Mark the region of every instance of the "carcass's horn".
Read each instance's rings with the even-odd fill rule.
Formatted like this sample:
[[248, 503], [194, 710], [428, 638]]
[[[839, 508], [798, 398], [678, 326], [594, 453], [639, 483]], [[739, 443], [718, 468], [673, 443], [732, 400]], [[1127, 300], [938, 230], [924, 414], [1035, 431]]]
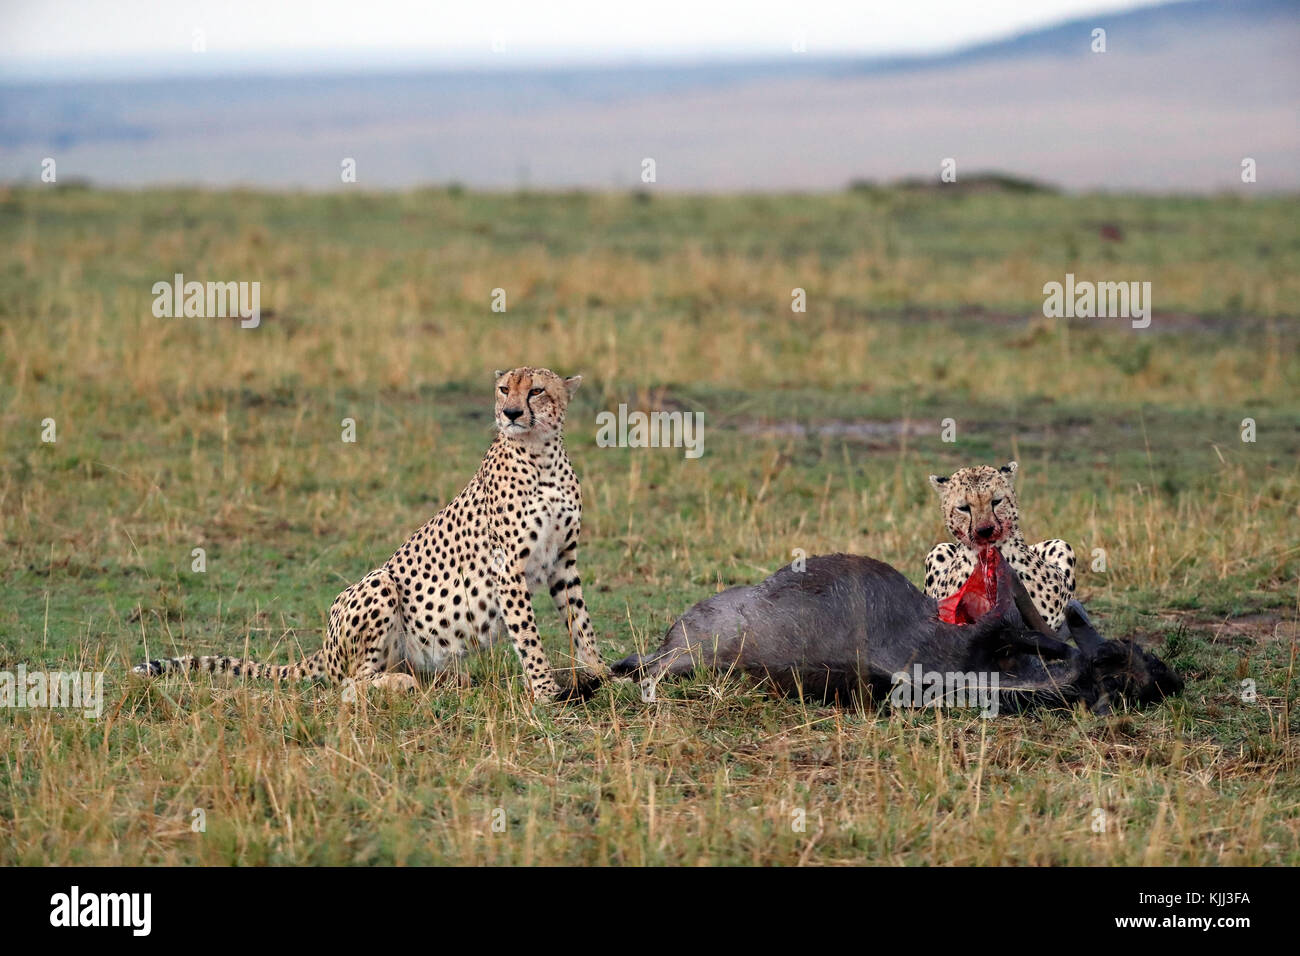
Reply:
[[998, 556], [996, 573], [998, 590], [998, 605], [1004, 607], [1008, 594], [1027, 627], [1047, 637], [1055, 638], [1056, 634], [1049, 628], [1034, 604], [1024, 585], [1009, 564]]

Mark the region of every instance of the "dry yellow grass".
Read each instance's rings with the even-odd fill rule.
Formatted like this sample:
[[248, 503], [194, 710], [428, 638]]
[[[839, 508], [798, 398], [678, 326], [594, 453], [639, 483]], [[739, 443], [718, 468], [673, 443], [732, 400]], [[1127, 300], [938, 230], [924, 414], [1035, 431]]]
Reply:
[[[1296, 350], [1297, 230], [1293, 203], [990, 196], [959, 201], [911, 195], [704, 199], [416, 194], [347, 197], [18, 191], [0, 195], [0, 582], [0, 665], [106, 671], [107, 711], [97, 722], [50, 710], [0, 711], [0, 855], [4, 863], [1091, 863], [1095, 864], [1300, 862], [1294, 664], [1300, 531], [1300, 359]], [[861, 714], [771, 700], [751, 686], [688, 681], [651, 706], [620, 684], [577, 711], [531, 710], [508, 652], [476, 661], [473, 690], [434, 687], [418, 700], [341, 702], [337, 690], [132, 680], [125, 669], [146, 653], [232, 651], [282, 659], [315, 646], [332, 595], [378, 563], [466, 481], [487, 442], [491, 369], [526, 362], [586, 375], [569, 423], [570, 452], [584, 480], [584, 578], [606, 656], [655, 643], [675, 614], [720, 586], [759, 579], [802, 550], [870, 553], [918, 577], [924, 553], [943, 533], [926, 473], [1016, 456], [1028, 534], [1068, 538], [1085, 559], [1080, 589], [1105, 633], [1149, 640], [1190, 679], [1185, 697], [1149, 711], [1103, 719], [1075, 713], [982, 721], [966, 713]], [[1069, 272], [1153, 281], [1158, 301], [1153, 329], [1041, 319], [1041, 284]], [[179, 270], [188, 278], [262, 281], [263, 326], [243, 331], [231, 320], [153, 318], [150, 286]], [[704, 411], [706, 454], [595, 447], [595, 413], [619, 404]], [[1095, 222], [1116, 220], [1129, 238], [1120, 250], [1096, 237]], [[546, 608], [544, 633], [558, 661], [565, 642]], [[789, 312], [791, 288], [808, 290], [809, 312]], [[340, 442], [342, 418], [357, 419], [358, 444]], [[507, 290], [508, 312], [490, 311], [491, 289]], [[44, 418], [57, 420], [58, 442], [39, 441]], [[208, 571], [191, 572], [192, 548], [206, 549]], [[1245, 417], [1257, 421], [1258, 441], [1240, 440]], [[1239, 681], [1250, 678], [1260, 694], [1244, 702]], [[939, 439], [950, 416], [959, 441]]]

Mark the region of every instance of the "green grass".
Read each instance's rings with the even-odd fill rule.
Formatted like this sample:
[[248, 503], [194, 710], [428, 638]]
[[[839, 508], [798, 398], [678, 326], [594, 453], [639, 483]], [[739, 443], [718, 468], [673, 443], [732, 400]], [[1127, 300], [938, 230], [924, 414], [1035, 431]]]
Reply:
[[[1295, 201], [859, 191], [830, 196], [484, 195], [454, 191], [331, 195], [10, 189], [0, 204], [0, 667], [104, 670], [107, 708], [98, 722], [51, 710], [0, 710], [0, 863], [51, 863], [1290, 863], [1300, 862], [1294, 660], [1300, 588], [1300, 229]], [[720, 587], [758, 580], [803, 551], [871, 553], [918, 580], [925, 552], [945, 535], [927, 474], [1017, 457], [1026, 534], [1067, 538], [1081, 555], [1080, 591], [1104, 634], [1146, 641], [1189, 677], [1184, 697], [1142, 712], [1102, 718], [1080, 713], [979, 720], [973, 712], [866, 714], [772, 699], [753, 685], [694, 677], [644, 704], [631, 684], [609, 685], [585, 709], [531, 708], [508, 650], [474, 660], [471, 690], [435, 685], [417, 699], [341, 701], [337, 689], [129, 677], [128, 666], [148, 654], [233, 652], [281, 661], [317, 647], [333, 595], [380, 562], [468, 480], [490, 438], [491, 370], [534, 363], [585, 376], [570, 413], [568, 450], [584, 482], [583, 578], [605, 658], [655, 643], [676, 614]], [[1122, 321], [1043, 319], [1041, 287], [1070, 271], [1082, 278], [1152, 281], [1156, 320], [1141, 332]], [[172, 276], [262, 282], [263, 326], [249, 331], [226, 319], [154, 319], [150, 286]], [[597, 448], [595, 415], [620, 403], [704, 412], [706, 453]], [[568, 647], [552, 609], [537, 605], [554, 663]], [[790, 313], [792, 288], [808, 291], [808, 313]], [[342, 418], [357, 420], [357, 444], [340, 441]], [[490, 311], [491, 289], [507, 290], [508, 312]], [[56, 419], [57, 442], [40, 442], [43, 418]], [[1256, 420], [1257, 442], [1240, 441], [1245, 417]], [[196, 547], [206, 549], [207, 571], [190, 570]], [[957, 442], [941, 441], [943, 419], [954, 419]], [[1256, 681], [1257, 699], [1242, 701], [1241, 680]]]

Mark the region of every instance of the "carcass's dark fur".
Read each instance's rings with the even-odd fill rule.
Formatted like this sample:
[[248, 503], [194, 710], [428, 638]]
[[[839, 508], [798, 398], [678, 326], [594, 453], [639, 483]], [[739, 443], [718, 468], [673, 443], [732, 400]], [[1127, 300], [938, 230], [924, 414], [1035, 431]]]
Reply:
[[911, 672], [917, 663], [926, 671], [998, 673], [1001, 709], [1015, 712], [1038, 706], [1071, 706], [1078, 702], [1103, 713], [1118, 703], [1143, 704], [1180, 692], [1183, 681], [1160, 660], [1129, 641], [1106, 641], [1092, 627], [1081, 605], [1072, 601], [1060, 635], [1050, 635], [1014, 573], [1003, 561], [997, 567], [998, 597], [996, 605], [972, 624], [961, 626], [940, 622], [936, 601], [921, 592], [893, 567], [867, 557], [838, 554], [809, 558], [803, 571], [787, 566], [756, 585], [735, 587], [696, 604], [673, 624], [658, 650], [646, 655], [633, 654], [612, 666], [613, 674], [651, 679], [688, 673], [698, 666], [711, 671], [735, 670], [768, 679], [783, 692], [823, 701], [887, 700], [896, 672]]

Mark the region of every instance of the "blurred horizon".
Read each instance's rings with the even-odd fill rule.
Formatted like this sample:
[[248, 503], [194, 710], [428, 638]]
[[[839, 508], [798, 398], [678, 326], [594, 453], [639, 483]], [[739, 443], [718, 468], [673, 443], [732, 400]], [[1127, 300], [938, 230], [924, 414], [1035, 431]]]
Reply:
[[[605, 12], [536, 26], [536, 8], [491, 3], [459, 18], [437, 53], [421, 46], [445, 9], [411, 22], [387, 23], [382, 3], [323, 25], [293, 19], [298, 2], [236, 24], [229, 18], [256, 7], [239, 0], [219, 17], [185, 2], [144, 24], [131, 18], [161, 8], [147, 0], [127, 0], [110, 31], [93, 14], [111, 8], [60, 3], [0, 13], [0, 130], [0, 183], [38, 182], [47, 159], [56, 161], [59, 179], [112, 187], [173, 186], [383, 190], [455, 184], [478, 189], [659, 189], [698, 192], [838, 191], [855, 182], [937, 181], [949, 159], [959, 178], [994, 172], [1072, 191], [1289, 192], [1300, 190], [1300, 0], [1186, 0], [1098, 5], [1087, 0], [1051, 0], [1028, 13], [1002, 0], [972, 11], [953, 0], [927, 0], [874, 22], [864, 15], [841, 22], [839, 8], [817, 0], [801, 21], [783, 5], [757, 4], [752, 21], [729, 19], [729, 9], [670, 3], [661, 14]], [[406, 47], [368, 47], [406, 26]], [[330, 42], [354, 33], [348, 52], [302, 44]], [[107, 55], [125, 37], [146, 53]], [[176, 52], [198, 21], [194, 53]], [[1242, 182], [1242, 163], [1257, 167], [1255, 182]], [[565, 0], [559, 13], [587, 7], [586, 0]], [[113, 75], [109, 59], [139, 75]], [[66, 54], [83, 51], [75, 76]], [[917, 31], [917, 15], [930, 16], [933, 26]], [[46, 76], [31, 66], [43, 50]], [[327, 0], [321, 15], [341, 8]], [[351, 160], [353, 180], [340, 175]]]
[[360, 14], [350, 0], [283, 0], [270, 6], [257, 0], [229, 0], [216, 9], [194, 0], [166, 3], [155, 0], [54, 0], [0, 10], [0, 83], [63, 82], [202, 76], [279, 76], [343, 72], [384, 73], [392, 70], [492, 72], [539, 69], [687, 66], [788, 56], [796, 44], [811, 58], [924, 57], [1003, 40], [1085, 15], [1094, 16], [1174, 4], [1182, 0], [1041, 0], [1029, 6], [1018, 0], [990, 0], [976, 8], [950, 0], [914, 0], [913, 4], [865, 13], [851, 10], [832, 0], [805, 0], [796, 10], [783, 0], [724, 0], [704, 5], [684, 0], [659, 0], [652, 9], [612, 9], [596, 0], [556, 0], [542, 8], [531, 4], [491, 0], [471, 6], [439, 7], [411, 0], [372, 0]]

